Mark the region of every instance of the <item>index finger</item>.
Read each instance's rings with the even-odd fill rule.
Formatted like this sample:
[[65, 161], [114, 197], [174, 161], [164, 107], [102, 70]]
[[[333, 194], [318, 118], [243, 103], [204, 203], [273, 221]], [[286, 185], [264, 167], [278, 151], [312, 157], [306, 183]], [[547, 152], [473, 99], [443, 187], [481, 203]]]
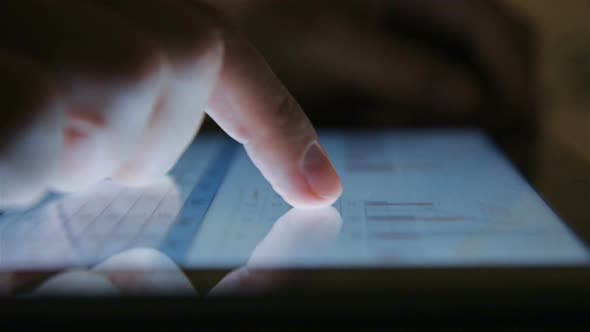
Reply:
[[250, 158], [276, 191], [290, 204], [297, 207], [314, 207], [332, 204], [340, 195], [342, 191], [340, 180], [325, 151], [319, 142], [317, 134], [309, 120], [299, 105], [270, 69], [263, 58], [252, 45], [235, 33], [228, 33], [225, 37], [225, 52], [224, 61], [217, 85], [211, 98], [207, 112], [219, 126], [233, 138], [243, 144]]

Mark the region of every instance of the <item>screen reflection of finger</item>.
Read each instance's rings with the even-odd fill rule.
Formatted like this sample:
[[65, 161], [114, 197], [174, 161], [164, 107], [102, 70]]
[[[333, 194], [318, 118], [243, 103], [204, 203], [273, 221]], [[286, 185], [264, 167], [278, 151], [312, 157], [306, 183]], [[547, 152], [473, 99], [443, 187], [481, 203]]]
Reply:
[[337, 238], [342, 225], [342, 219], [338, 211], [333, 207], [317, 209], [291, 209], [277, 220], [267, 235], [254, 249], [246, 265], [231, 272], [227, 275], [211, 290], [210, 295], [266, 290], [277, 286], [295, 275], [280, 269], [291, 269], [305, 266], [314, 263], [317, 257], [321, 257], [322, 253], [327, 251]]

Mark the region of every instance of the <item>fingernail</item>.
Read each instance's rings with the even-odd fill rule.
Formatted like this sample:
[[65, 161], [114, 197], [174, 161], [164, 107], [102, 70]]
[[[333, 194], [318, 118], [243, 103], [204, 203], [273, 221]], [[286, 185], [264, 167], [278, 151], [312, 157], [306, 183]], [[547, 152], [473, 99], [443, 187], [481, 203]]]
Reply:
[[313, 141], [310, 145], [304, 155], [302, 169], [307, 182], [310, 187], [314, 192], [318, 196], [325, 199], [335, 199], [342, 193], [342, 188], [339, 177], [327, 156], [317, 141]]

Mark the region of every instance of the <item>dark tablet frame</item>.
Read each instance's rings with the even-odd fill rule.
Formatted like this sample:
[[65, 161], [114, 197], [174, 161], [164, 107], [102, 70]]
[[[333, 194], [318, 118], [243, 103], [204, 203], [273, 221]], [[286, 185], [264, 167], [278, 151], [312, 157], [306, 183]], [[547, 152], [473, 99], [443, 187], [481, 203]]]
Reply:
[[[279, 290], [263, 292], [200, 298], [192, 296], [79, 297], [41, 298], [0, 298], [0, 325], [23, 328], [55, 326], [106, 328], [110, 330], [133, 328], [167, 330], [178, 327], [239, 328], [261, 328], [265, 327], [302, 328], [333, 326], [362, 329], [386, 326], [436, 329], [463, 327], [488, 331], [493, 328], [515, 327], [558, 328], [561, 332], [566, 328], [588, 327], [590, 323], [590, 269], [586, 267], [565, 267], [561, 268], [494, 268], [327, 270], [304, 270], [290, 271], [293, 278]], [[349, 288], [354, 283], [365, 285], [361, 288]]]

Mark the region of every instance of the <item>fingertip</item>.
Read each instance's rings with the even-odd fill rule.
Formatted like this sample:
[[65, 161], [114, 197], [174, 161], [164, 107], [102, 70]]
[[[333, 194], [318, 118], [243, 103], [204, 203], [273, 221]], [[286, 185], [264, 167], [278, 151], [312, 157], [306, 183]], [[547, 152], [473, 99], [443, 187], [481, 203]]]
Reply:
[[[272, 186], [273, 190], [278, 194], [291, 206], [300, 209], [314, 209], [327, 207], [335, 203], [341, 195], [343, 190], [342, 184], [338, 174], [325, 151], [316, 138], [303, 145], [298, 144], [288, 145], [281, 149], [268, 149], [269, 146], [258, 146], [252, 151], [252, 146], [248, 146], [249, 154], [259, 169]], [[267, 159], [259, 157], [266, 155], [274, 157]], [[287, 156], [280, 154], [287, 151]]]
[[331, 197], [320, 197], [311, 191], [303, 196], [297, 198], [289, 197], [284, 197], [285, 201], [290, 205], [295, 208], [305, 210], [317, 209], [331, 206], [340, 198], [341, 192]]
[[335, 169], [324, 150], [320, 145], [316, 139], [310, 143], [305, 152], [301, 167], [307, 183], [311, 191], [316, 195], [320, 202], [333, 202], [342, 194], [342, 186], [338, 175]]
[[[315, 209], [327, 207], [333, 205], [340, 197], [342, 193], [342, 186], [339, 179], [329, 185], [333, 187], [333, 191], [330, 195], [320, 196], [308, 185], [308, 190], [295, 193], [291, 192], [287, 193], [283, 193], [282, 197], [288, 204], [295, 208], [302, 209]], [[323, 182], [327, 180], [319, 180]]]

